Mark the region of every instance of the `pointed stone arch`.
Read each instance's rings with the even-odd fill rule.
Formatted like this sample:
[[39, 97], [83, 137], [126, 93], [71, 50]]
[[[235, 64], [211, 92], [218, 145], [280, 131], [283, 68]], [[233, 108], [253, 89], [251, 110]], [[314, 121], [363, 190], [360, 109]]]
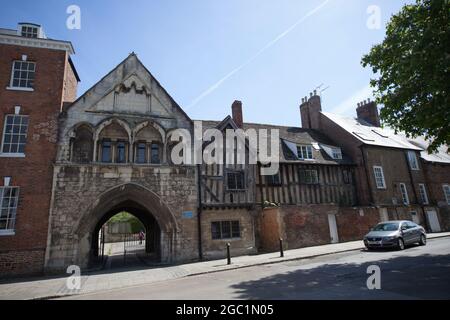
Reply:
[[80, 265], [86, 267], [92, 259], [94, 255], [93, 248], [93, 244], [96, 240], [96, 232], [98, 232], [98, 227], [109, 219], [111, 215], [120, 212], [121, 209], [133, 205], [139, 214], [139, 219], [143, 221], [153, 219], [156, 221], [160, 231], [160, 237], [159, 241], [160, 249], [160, 258], [162, 262], [169, 262], [173, 261], [175, 257], [177, 236], [180, 231], [177, 221], [174, 214], [167, 204], [155, 193], [144, 186], [134, 183], [125, 183], [109, 189], [102, 193], [89, 207], [85, 214], [80, 220], [75, 229], [75, 236], [79, 239], [78, 258]]

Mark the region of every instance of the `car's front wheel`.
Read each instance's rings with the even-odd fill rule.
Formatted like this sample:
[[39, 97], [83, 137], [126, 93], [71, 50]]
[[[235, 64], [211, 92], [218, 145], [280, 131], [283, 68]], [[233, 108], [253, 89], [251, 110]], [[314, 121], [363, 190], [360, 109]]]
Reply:
[[426, 237], [423, 233], [420, 238], [419, 244], [423, 246], [426, 245]]
[[404, 242], [403, 239], [399, 238], [398, 241], [397, 246], [399, 250], [404, 250], [405, 248]]

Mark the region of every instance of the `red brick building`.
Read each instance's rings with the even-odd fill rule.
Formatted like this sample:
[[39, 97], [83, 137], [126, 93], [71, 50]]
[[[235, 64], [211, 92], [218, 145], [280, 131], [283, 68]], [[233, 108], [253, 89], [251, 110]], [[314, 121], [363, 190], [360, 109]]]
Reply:
[[374, 102], [366, 101], [359, 103], [356, 112], [357, 118], [346, 117], [322, 111], [320, 96], [311, 94], [310, 99], [304, 98], [300, 110], [302, 118], [302, 127], [319, 130], [332, 139], [335, 144], [341, 146], [343, 151], [350, 156], [356, 165], [356, 184], [358, 192], [358, 205], [375, 207], [379, 212], [381, 220], [409, 219], [423, 225], [431, 232], [436, 232], [449, 229], [449, 221], [450, 189], [449, 185], [450, 165], [450, 156], [446, 151], [444, 145], [437, 153], [429, 155], [426, 150], [428, 144], [421, 138], [411, 139], [402, 134], [388, 128], [381, 128], [377, 106]]
[[1, 275], [24, 273], [29, 274], [42, 272], [43, 268], [47, 243], [49, 214], [53, 175], [52, 165], [56, 155], [56, 147], [58, 132], [58, 117], [65, 102], [75, 101], [77, 86], [79, 79], [70, 57], [74, 52], [71, 42], [48, 39], [39, 25], [24, 23], [20, 23], [17, 30], [0, 29], [0, 118], [1, 132], [0, 169], [0, 201], [1, 205], [0, 226], [0, 271]]

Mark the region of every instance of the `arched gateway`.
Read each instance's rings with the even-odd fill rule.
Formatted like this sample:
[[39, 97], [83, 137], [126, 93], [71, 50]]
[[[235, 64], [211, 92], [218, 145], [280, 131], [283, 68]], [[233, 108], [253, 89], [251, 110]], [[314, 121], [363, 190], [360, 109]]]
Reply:
[[127, 183], [112, 188], [103, 193], [90, 207], [87, 214], [81, 219], [75, 233], [79, 240], [79, 257], [83, 266], [89, 265], [97, 255], [98, 251], [98, 236], [99, 230], [103, 224], [116, 214], [122, 211], [126, 211], [131, 213], [139, 219], [144, 225], [150, 237], [146, 240], [146, 252], [155, 254], [158, 261], [171, 262], [171, 254], [174, 250], [175, 237], [178, 229], [176, 220], [172, 212], [156, 193], [142, 186], [132, 183]]
[[[117, 185], [104, 191], [97, 196], [92, 197], [84, 203], [79, 203], [78, 210], [71, 210], [70, 215], [65, 214], [64, 220], [66, 225], [71, 225], [70, 230], [63, 234], [62, 229], [56, 227], [64, 214], [60, 211], [67, 212], [67, 208], [54, 207], [52, 231], [49, 238], [50, 244], [46, 259], [46, 266], [48, 272], [64, 269], [71, 264], [77, 265], [84, 269], [88, 268], [97, 261], [98, 251], [98, 239], [99, 231], [103, 224], [116, 214], [123, 211], [129, 212], [141, 221], [147, 232], [145, 252], [156, 262], [170, 263], [177, 260], [177, 256], [180, 231], [175, 215], [169, 207], [158, 194], [144, 186], [131, 182]], [[67, 224], [67, 220], [77, 219], [73, 224]]]

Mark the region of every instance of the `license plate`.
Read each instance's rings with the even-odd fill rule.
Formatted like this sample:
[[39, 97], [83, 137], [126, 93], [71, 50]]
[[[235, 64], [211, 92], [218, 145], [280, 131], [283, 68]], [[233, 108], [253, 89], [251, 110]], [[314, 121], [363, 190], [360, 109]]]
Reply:
[[369, 241], [368, 244], [381, 245], [381, 241]]

